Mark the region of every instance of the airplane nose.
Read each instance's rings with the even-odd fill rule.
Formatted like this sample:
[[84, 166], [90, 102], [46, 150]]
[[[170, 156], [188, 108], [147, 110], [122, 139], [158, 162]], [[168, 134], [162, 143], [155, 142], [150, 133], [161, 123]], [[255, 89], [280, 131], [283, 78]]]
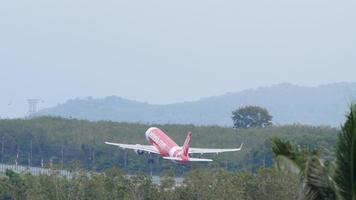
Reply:
[[147, 129], [147, 131], [145, 133], [146, 140], [149, 140], [149, 137], [150, 129]]

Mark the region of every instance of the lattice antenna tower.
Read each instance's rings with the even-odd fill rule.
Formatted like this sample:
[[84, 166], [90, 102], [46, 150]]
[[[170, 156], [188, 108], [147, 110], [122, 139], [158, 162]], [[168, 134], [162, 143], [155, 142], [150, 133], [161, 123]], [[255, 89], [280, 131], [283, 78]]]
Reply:
[[28, 113], [28, 117], [32, 117], [38, 110], [39, 99], [27, 99], [29, 108]]

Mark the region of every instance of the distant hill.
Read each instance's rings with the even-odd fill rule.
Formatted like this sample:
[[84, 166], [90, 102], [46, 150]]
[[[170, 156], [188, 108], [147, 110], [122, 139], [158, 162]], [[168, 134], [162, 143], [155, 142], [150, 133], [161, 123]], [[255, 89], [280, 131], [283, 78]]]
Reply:
[[279, 124], [301, 123], [305, 124], [339, 126], [344, 120], [344, 116], [350, 102], [356, 98], [356, 83], [337, 83], [313, 87], [298, 86], [290, 84], [280, 84], [267, 87], [263, 87], [211, 97], [201, 99], [197, 101], [163, 105], [154, 105], [126, 99], [114, 96], [96, 99], [90, 98], [69, 100], [66, 102], [55, 107], [41, 110], [37, 115], [45, 115], [94, 120], [107, 120], [125, 122], [156, 123], [159, 124], [182, 124], [211, 125], [232, 126], [231, 114], [232, 110], [245, 105], [255, 105], [262, 106], [268, 109], [273, 116], [273, 122]]

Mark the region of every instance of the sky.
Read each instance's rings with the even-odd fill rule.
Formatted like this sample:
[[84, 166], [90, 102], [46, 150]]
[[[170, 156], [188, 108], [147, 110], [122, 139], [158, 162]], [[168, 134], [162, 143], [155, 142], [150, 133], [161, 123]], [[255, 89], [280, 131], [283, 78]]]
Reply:
[[350, 0], [251, 0], [247, 1], [231, 0], [197, 0], [193, 1], [141, 0], [124, 1], [120, 0], [30, 0], [13, 0], [0, 2], [0, 117], [23, 117], [27, 110], [26, 99], [33, 98], [41, 99], [40, 108], [54, 106], [69, 99], [80, 97], [103, 97], [113, 95], [154, 104], [164, 104], [196, 100], [205, 97], [286, 82], [306, 86], [313, 86], [337, 82], [356, 82], [356, 1]]

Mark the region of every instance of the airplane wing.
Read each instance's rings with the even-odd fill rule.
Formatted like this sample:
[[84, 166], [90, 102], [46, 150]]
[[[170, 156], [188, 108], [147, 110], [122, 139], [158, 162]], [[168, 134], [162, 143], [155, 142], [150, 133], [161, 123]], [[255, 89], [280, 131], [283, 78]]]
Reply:
[[105, 144], [117, 146], [124, 149], [130, 149], [144, 151], [146, 152], [159, 154], [159, 151], [152, 145], [148, 145], [132, 144], [125, 144], [117, 143], [105, 142]]
[[190, 146], [188, 153], [191, 154], [195, 154], [196, 152], [196, 154], [200, 153], [198, 154], [214, 153], [218, 153], [229, 152], [240, 151], [242, 149], [243, 145], [243, 143], [242, 143], [239, 148], [229, 149], [218, 149], [202, 148], [191, 148]]

